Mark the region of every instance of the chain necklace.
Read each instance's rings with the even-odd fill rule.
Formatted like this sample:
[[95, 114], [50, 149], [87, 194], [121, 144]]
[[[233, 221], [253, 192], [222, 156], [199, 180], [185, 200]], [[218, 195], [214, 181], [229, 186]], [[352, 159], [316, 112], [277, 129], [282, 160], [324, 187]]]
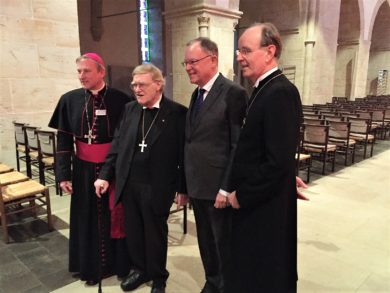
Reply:
[[158, 108], [158, 110], [151, 123], [145, 135], [145, 128], [144, 130], [145, 126], [145, 109], [143, 109], [142, 118], [142, 140], [140, 144], [137, 145], [141, 147], [141, 152], [144, 152], [144, 148], [148, 147], [147, 146], [147, 144], [145, 142], [146, 138], [148, 135], [151, 129], [154, 124], [159, 113], [161, 108]]
[[[85, 134], [84, 137], [88, 139], [88, 144], [90, 144], [92, 143], [92, 139], [96, 139], [96, 135], [93, 135], [93, 129], [96, 124], [97, 117], [96, 113], [95, 115], [93, 115], [92, 123], [91, 124], [89, 120], [88, 107], [89, 101], [91, 98], [92, 94], [89, 95], [88, 100], [87, 99], [87, 90], [85, 90], [85, 97], [84, 95], [85, 103], [85, 109], [87, 124], [88, 130], [88, 134]], [[104, 99], [106, 95], [108, 88], [107, 84], [102, 98], [101, 102], [98, 108], [100, 110], [102, 106], [103, 104], [104, 106]]]
[[245, 125], [247, 116], [248, 116], [249, 111], [252, 106], [258, 95], [265, 86], [274, 79], [282, 75], [282, 73], [279, 73], [279, 74], [270, 79], [263, 85], [261, 87], [257, 92], [253, 98], [247, 106], [245, 116], [243, 119], [242, 125], [241, 127], [242, 129]]

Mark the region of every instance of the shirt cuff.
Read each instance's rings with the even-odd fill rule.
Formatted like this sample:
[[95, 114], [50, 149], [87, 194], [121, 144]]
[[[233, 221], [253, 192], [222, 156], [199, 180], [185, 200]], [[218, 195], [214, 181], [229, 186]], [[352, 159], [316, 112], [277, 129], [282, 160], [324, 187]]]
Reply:
[[221, 190], [220, 188], [219, 193], [226, 197], [229, 195], [229, 192], [226, 191], [222, 189]]

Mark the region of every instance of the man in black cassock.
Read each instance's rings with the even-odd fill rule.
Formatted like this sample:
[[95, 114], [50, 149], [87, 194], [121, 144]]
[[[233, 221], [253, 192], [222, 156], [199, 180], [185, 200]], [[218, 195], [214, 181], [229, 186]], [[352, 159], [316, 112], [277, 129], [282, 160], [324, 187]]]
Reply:
[[127, 291], [133, 290], [149, 280], [153, 281], [151, 293], [164, 293], [169, 274], [166, 268], [168, 239], [168, 226], [167, 222], [169, 211], [174, 199], [175, 192], [186, 192], [185, 187], [183, 165], [184, 131], [187, 108], [166, 98], [163, 94], [164, 81], [161, 71], [152, 64], [143, 64], [134, 68], [132, 85], [137, 101], [127, 104], [118, 129], [115, 134], [112, 146], [99, 175], [99, 179], [95, 182], [96, 194], [99, 196], [107, 190], [114, 176], [116, 185], [115, 198], [115, 203], [123, 203], [125, 214], [125, 224], [128, 247], [133, 267], [131, 273], [121, 284], [122, 290]]
[[279, 293], [296, 292], [297, 276], [297, 195], [295, 172], [295, 154], [299, 136], [299, 130], [302, 114], [301, 102], [298, 90], [279, 70], [277, 61], [281, 53], [281, 45], [280, 36], [276, 28], [269, 23], [251, 25], [241, 36], [238, 43], [237, 60], [240, 64], [243, 76], [249, 79], [256, 86], [249, 101], [235, 155], [231, 180], [232, 190], [237, 190], [228, 196], [230, 204], [236, 209], [233, 214], [232, 227], [232, 247], [233, 269], [227, 292], [236, 293]]
[[78, 74], [82, 87], [64, 94], [61, 98], [50, 121], [49, 126], [58, 130], [57, 135], [56, 175], [63, 191], [71, 193], [69, 251], [69, 271], [74, 272], [89, 285], [94, 285], [102, 278], [115, 274], [119, 277], [126, 276], [130, 268], [130, 263], [125, 243], [125, 239], [122, 207], [118, 206], [110, 212], [108, 195], [98, 199], [95, 194], [94, 183], [113, 139], [113, 134], [121, 113], [126, 103], [132, 101], [127, 95], [106, 85], [104, 79], [106, 72], [103, 59], [95, 53], [87, 53], [76, 59]]

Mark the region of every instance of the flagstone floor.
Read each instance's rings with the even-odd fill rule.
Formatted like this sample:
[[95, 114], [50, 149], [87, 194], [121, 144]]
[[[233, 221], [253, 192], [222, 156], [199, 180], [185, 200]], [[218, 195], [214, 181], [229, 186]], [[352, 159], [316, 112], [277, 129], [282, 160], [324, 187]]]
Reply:
[[[342, 293], [353, 292], [382, 293], [390, 291], [390, 140], [379, 141], [373, 157], [365, 160], [358, 159], [356, 164], [346, 168], [338, 163], [336, 172], [326, 176], [314, 175], [305, 193], [311, 201], [298, 201], [298, 265], [299, 273], [298, 292], [306, 293], [319, 292], [337, 292]], [[69, 196], [58, 197], [52, 189], [52, 207], [56, 231], [48, 233], [45, 221], [38, 221], [12, 227], [10, 234], [12, 243], [7, 245], [3, 243], [0, 232], [0, 293], [19, 292], [54, 292], [59, 293], [98, 292], [97, 286], [87, 288], [84, 283], [74, 279], [67, 271], [67, 248], [69, 205]], [[169, 218], [169, 235], [168, 268], [170, 275], [167, 286], [167, 293], [198, 293], [204, 284], [204, 276], [198, 250], [193, 213], [190, 210], [188, 220], [188, 232], [185, 236], [182, 231], [182, 213], [176, 213]], [[106, 293], [122, 292], [115, 277], [103, 280], [102, 291]], [[152, 290], [148, 284], [132, 292], [143, 293]]]

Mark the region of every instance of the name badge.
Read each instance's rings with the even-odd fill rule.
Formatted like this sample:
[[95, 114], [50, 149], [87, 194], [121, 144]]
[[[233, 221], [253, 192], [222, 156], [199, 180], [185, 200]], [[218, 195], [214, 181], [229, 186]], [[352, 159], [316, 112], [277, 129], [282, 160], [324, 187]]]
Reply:
[[98, 116], [105, 116], [106, 114], [106, 109], [98, 109], [95, 111], [95, 115]]

